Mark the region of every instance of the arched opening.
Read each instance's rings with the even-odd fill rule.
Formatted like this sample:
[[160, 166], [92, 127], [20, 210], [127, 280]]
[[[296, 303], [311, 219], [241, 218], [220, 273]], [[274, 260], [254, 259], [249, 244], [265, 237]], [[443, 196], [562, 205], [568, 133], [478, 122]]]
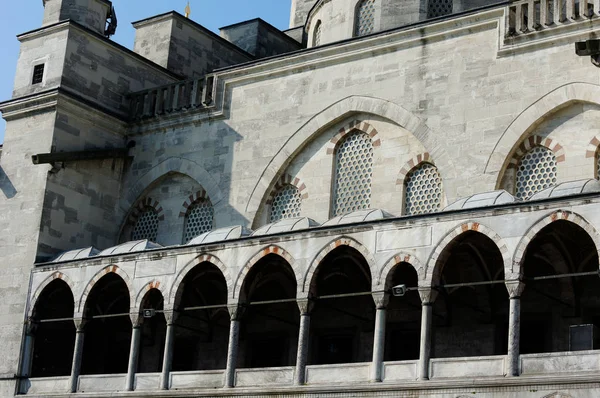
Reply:
[[[375, 306], [371, 295], [358, 296], [316, 300], [311, 319], [311, 354], [308, 363], [315, 364], [329, 364], [363, 362], [371, 361], [372, 353], [375, 310]], [[348, 246], [340, 246], [328, 254], [318, 266], [311, 284], [311, 293], [316, 296], [324, 296], [354, 293], [371, 292], [371, 275], [368, 263], [356, 249]]]
[[[166, 330], [166, 321], [163, 313], [161, 311], [150, 318], [145, 318], [141, 326], [141, 338], [137, 373], [147, 373], [160, 372], [162, 368]], [[160, 291], [154, 288], [147, 292], [141, 304], [141, 310], [153, 309], [159, 311], [163, 310], [164, 299]]]
[[127, 372], [132, 330], [131, 320], [129, 316], [130, 306], [130, 297], [128, 287], [121, 277], [115, 273], [108, 273], [97, 282], [92, 289], [87, 299], [85, 315], [88, 321], [85, 327], [85, 336], [83, 353], [82, 374], [114, 374]]
[[[436, 265], [442, 267], [440, 281], [441, 287], [437, 287], [439, 293], [433, 308], [433, 341], [432, 356], [437, 358], [452, 357], [503, 355], [507, 353], [508, 330], [508, 293], [503, 282], [504, 278], [503, 258], [497, 246], [489, 237], [474, 231], [468, 231], [455, 238], [443, 252], [441, 257], [446, 259], [443, 263]], [[498, 281], [494, 284], [473, 285], [472, 283]], [[444, 285], [466, 284], [463, 286], [444, 286]]]
[[[227, 287], [225, 279], [219, 268], [208, 262], [203, 262], [191, 270], [183, 279], [178, 292], [176, 306], [177, 316], [175, 322], [173, 365], [173, 371], [209, 370], [224, 369], [226, 365], [230, 317], [226, 306], [227, 300]], [[223, 305], [223, 307], [194, 310], [190, 307]]]
[[[35, 325], [35, 339], [30, 377], [45, 377], [66, 376], [70, 375], [75, 339], [75, 327], [72, 319], [74, 311], [74, 299], [70, 287], [62, 279], [55, 279], [45, 287], [37, 300], [33, 314], [33, 321]], [[63, 321], [45, 322], [52, 320], [60, 319], [67, 318]]]
[[[421, 300], [418, 291], [415, 289], [407, 291], [404, 296], [400, 297], [391, 296], [387, 308], [387, 327], [384, 360], [389, 361], [414, 360], [419, 359], [421, 315]], [[407, 288], [416, 288], [418, 285], [418, 276], [416, 271], [409, 263], [403, 262], [396, 265], [389, 274], [387, 286], [391, 287], [404, 284]]]
[[585, 349], [580, 343], [587, 343], [590, 349], [595, 348], [594, 340], [584, 334], [600, 324], [600, 278], [596, 275], [541, 279], [536, 280], [531, 278], [566, 274], [592, 272], [597, 273], [599, 267], [596, 247], [590, 236], [579, 226], [569, 221], [561, 220], [552, 223], [541, 230], [528, 245], [522, 263], [525, 280], [525, 288], [521, 297], [521, 333], [520, 352], [524, 354], [531, 353], [570, 351]]
[[[292, 301], [286, 302], [247, 306], [241, 323], [240, 344], [240, 352], [238, 362], [239, 367], [254, 368], [286, 366], [293, 366], [295, 363], [298, 340], [299, 321], [300, 316], [297, 304]], [[293, 270], [286, 260], [275, 254], [269, 254], [254, 264], [245, 279], [239, 296], [242, 303], [253, 303], [276, 300], [296, 299], [296, 278]]]

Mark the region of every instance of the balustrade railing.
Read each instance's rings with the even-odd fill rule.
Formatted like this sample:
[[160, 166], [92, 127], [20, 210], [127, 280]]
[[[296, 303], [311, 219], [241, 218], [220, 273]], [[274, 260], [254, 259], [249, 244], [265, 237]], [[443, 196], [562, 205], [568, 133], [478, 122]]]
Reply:
[[131, 120], [139, 120], [167, 114], [191, 109], [207, 107], [211, 105], [213, 99], [212, 91], [213, 93], [214, 76], [209, 76], [198, 79], [188, 80], [134, 93], [129, 96], [130, 104], [130, 114]]
[[535, 32], [566, 24], [573, 23], [600, 16], [600, 0], [519, 0], [511, 3], [508, 7], [508, 11], [506, 17], [506, 33], [507, 37], [516, 36]]

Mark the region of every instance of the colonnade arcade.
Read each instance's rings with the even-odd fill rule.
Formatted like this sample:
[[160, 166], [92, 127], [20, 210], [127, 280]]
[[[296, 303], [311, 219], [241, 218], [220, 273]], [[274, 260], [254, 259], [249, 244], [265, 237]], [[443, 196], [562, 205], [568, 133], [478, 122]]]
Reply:
[[[149, 286], [137, 308], [131, 314], [131, 294], [128, 285], [118, 273], [108, 272], [93, 285], [85, 301], [83, 314], [78, 317], [68, 283], [58, 278], [46, 285], [39, 295], [29, 322], [23, 363], [28, 377], [71, 376], [71, 390], [76, 392], [78, 375], [128, 373], [126, 390], [133, 390], [135, 373], [161, 373], [161, 388], [168, 389], [169, 372], [177, 371], [225, 370], [224, 386], [235, 387], [235, 369], [295, 366], [294, 384], [304, 384], [306, 365], [372, 362], [370, 379], [381, 382], [383, 361], [418, 361], [418, 379], [428, 379], [430, 358], [507, 355], [507, 376], [519, 376], [518, 354], [569, 351], [569, 326], [600, 323], [600, 289], [598, 251], [587, 227], [559, 218], [532, 229], [533, 236], [523, 238], [514, 258], [477, 224], [446, 237], [432, 256], [433, 267], [417, 270], [411, 256], [396, 256], [378, 277], [362, 251], [344, 243], [327, 252], [306, 277], [306, 286], [300, 286], [302, 279], [281, 251], [264, 255], [240, 277], [237, 302], [228, 301], [228, 283], [219, 266], [210, 261], [203, 261], [192, 268], [174, 288], [174, 303], [170, 306], [157, 287]], [[405, 284], [408, 292], [402, 297], [391, 296], [390, 287]], [[373, 278], [378, 278], [383, 290], [373, 291]]]

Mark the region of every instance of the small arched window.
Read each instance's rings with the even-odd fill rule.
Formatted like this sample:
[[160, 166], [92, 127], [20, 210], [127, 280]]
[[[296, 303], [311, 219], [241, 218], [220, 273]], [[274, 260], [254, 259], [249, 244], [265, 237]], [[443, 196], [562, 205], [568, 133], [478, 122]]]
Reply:
[[321, 45], [322, 24], [323, 23], [319, 19], [315, 25], [315, 26], [313, 34], [313, 47], [315, 47]]
[[185, 218], [184, 237], [183, 241], [186, 243], [198, 236], [213, 229], [214, 215], [214, 210], [211, 201], [208, 199], [204, 198], [195, 201], [188, 207]]
[[336, 216], [359, 210], [370, 208], [371, 190], [373, 159], [373, 147], [370, 136], [361, 131], [356, 131], [347, 135], [338, 147], [335, 154], [335, 171], [333, 205], [333, 216]]
[[536, 193], [557, 184], [557, 162], [556, 157], [553, 151], [543, 146], [536, 146], [531, 149], [522, 156], [519, 162], [516, 173], [515, 190], [515, 196], [520, 199], [526, 200]]
[[270, 219], [271, 223], [284, 219], [299, 217], [301, 210], [301, 195], [298, 188], [290, 184], [287, 184], [280, 189], [275, 195], [271, 206]]
[[360, 36], [367, 35], [374, 32], [375, 24], [375, 0], [361, 0], [358, 4], [356, 9], [355, 32], [355, 36]]
[[429, 163], [423, 163], [411, 171], [406, 178], [405, 189], [405, 214], [410, 215], [424, 214], [438, 211], [441, 207], [442, 197], [442, 179], [436, 167]]
[[453, 0], [428, 0], [427, 15], [428, 18], [433, 18], [442, 16], [452, 14], [453, 10]]
[[142, 240], [146, 239], [150, 241], [155, 242], [157, 238], [158, 229], [159, 223], [159, 216], [155, 209], [151, 207], [147, 207], [142, 209], [138, 216], [132, 231], [131, 236], [131, 240]]

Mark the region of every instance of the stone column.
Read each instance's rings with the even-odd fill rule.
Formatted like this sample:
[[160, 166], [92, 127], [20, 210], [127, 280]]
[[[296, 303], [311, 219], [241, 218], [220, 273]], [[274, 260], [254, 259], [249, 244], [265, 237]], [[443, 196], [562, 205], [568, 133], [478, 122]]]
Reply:
[[386, 309], [389, 299], [389, 295], [384, 293], [373, 293], [373, 298], [376, 305], [376, 313], [374, 333], [373, 352], [373, 358], [371, 366], [371, 371], [370, 380], [373, 382], [382, 382], [383, 363], [385, 347], [386, 317]]
[[172, 364], [173, 355], [174, 325], [176, 317], [176, 312], [172, 311], [164, 311], [163, 315], [164, 314], [167, 326], [163, 359], [163, 364], [161, 376], [161, 381], [160, 385], [162, 390], [166, 390], [169, 389], [169, 381]]
[[32, 319], [29, 319], [26, 324], [26, 331], [24, 344], [23, 351], [23, 358], [21, 366], [21, 377], [29, 377], [31, 372], [33, 356], [33, 352], [35, 339], [35, 335], [37, 331], [38, 323]]
[[143, 322], [143, 318], [140, 313], [131, 313], [130, 316], [132, 324], [132, 334], [129, 357], [127, 378], [126, 379], [126, 391], [133, 391], [134, 387], [135, 375], [137, 371], [139, 355], [139, 351], [141, 335], [141, 327]]
[[240, 321], [243, 311], [242, 305], [230, 305], [228, 308], [231, 320], [230, 323], [230, 330], [225, 378], [225, 388], [233, 388], [235, 385], [235, 376], [237, 363], [239, 344], [239, 337]]
[[84, 331], [86, 323], [86, 320], [83, 318], [74, 318], [74, 321], [76, 329], [76, 337], [75, 341], [73, 357], [71, 374], [70, 381], [70, 392], [75, 393], [77, 390], [78, 384], [78, 380], [80, 375], [83, 356], [84, 337], [85, 337]]
[[431, 342], [432, 322], [432, 307], [438, 292], [429, 287], [427, 288], [419, 289], [419, 294], [421, 298], [422, 304], [421, 334], [420, 343], [419, 375], [418, 376], [419, 380], [429, 380], [429, 368], [431, 347], [432, 341]]
[[300, 299], [297, 301], [300, 312], [300, 327], [299, 332], [296, 365], [294, 380], [294, 385], [303, 385], [305, 381], [306, 366], [308, 361], [310, 326], [310, 313], [314, 304], [308, 299]]
[[506, 284], [510, 299], [509, 323], [508, 340], [507, 365], [507, 376], [519, 376], [520, 335], [520, 297], [525, 286], [523, 282], [517, 280], [515, 281], [507, 281]]

